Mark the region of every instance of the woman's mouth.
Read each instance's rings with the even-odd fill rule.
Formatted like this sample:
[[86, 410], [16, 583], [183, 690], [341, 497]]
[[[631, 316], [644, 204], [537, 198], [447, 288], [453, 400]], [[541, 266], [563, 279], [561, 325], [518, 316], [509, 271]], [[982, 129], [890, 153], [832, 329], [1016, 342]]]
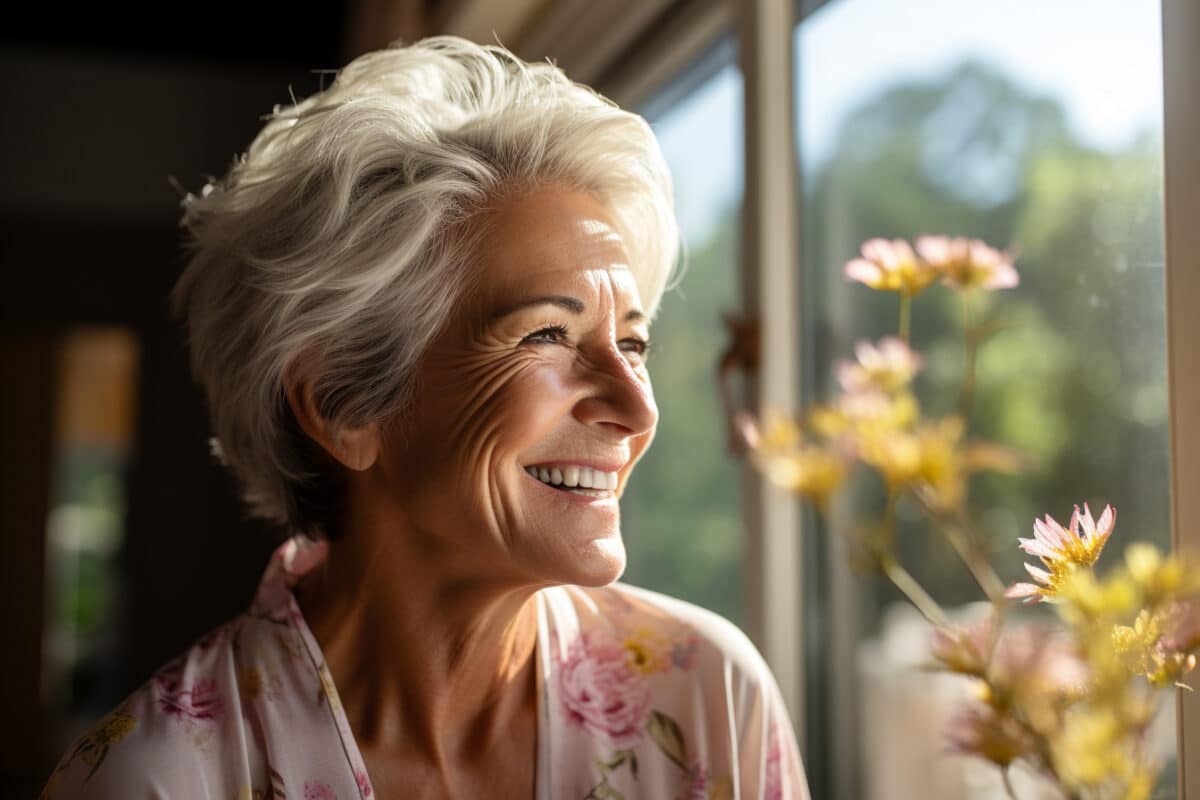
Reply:
[[544, 464], [525, 467], [526, 472], [541, 482], [555, 489], [589, 497], [609, 497], [618, 486], [618, 473], [603, 471], [584, 466], [563, 464]]

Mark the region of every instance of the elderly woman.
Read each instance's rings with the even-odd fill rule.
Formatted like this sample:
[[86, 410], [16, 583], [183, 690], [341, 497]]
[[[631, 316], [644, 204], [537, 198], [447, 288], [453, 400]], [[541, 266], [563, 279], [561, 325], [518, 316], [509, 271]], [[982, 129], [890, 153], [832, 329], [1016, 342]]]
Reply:
[[328, 90], [276, 113], [227, 175], [184, 204], [195, 251], [173, 297], [186, 319], [195, 371], [207, 394], [222, 459], [239, 479], [252, 512], [284, 525], [292, 537], [278, 550], [247, 613], [208, 635], [163, 669], [68, 751], [47, 786], [47, 797], [292, 798], [802, 798], [808, 794], [790, 722], [773, 679], [755, 649], [732, 624], [686, 603], [615, 582], [625, 567], [617, 502], [654, 434], [657, 418], [646, 361], [648, 330], [678, 252], [669, 175], [649, 126], [546, 64], [525, 64], [503, 49], [442, 36], [365, 55], [347, 66]]

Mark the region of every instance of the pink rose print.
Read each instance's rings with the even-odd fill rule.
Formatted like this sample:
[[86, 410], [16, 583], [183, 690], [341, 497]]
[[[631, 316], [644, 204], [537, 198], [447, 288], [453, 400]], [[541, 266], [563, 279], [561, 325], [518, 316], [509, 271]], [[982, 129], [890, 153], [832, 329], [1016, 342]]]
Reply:
[[155, 678], [158, 704], [164, 713], [182, 720], [213, 721], [219, 718], [225, 708], [214, 679], [208, 678], [196, 679], [190, 686], [186, 685], [180, 672], [177, 668], [162, 671]]
[[337, 800], [337, 796], [330, 786], [318, 780], [308, 780], [304, 786], [304, 800]]
[[372, 797], [373, 791], [366, 773], [363, 769], [355, 769], [355, 776], [360, 794], [363, 798], [368, 798]]
[[709, 781], [709, 773], [701, 760], [695, 758], [688, 769], [687, 782], [680, 800], [708, 800], [709, 795], [707, 789]]
[[571, 645], [559, 673], [559, 686], [565, 717], [594, 735], [604, 738], [616, 749], [632, 748], [642, 737], [650, 707], [650, 692], [646, 678], [632, 666], [628, 650], [610, 634], [587, 633]]
[[772, 723], [769, 732], [769, 746], [767, 755], [763, 795], [763, 800], [783, 800], [783, 788], [781, 770], [781, 749], [779, 732], [776, 724]]

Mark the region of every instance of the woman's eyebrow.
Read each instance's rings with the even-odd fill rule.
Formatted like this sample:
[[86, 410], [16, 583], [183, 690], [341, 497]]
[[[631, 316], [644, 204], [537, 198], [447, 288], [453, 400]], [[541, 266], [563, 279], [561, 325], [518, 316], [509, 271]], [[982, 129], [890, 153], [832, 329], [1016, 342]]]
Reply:
[[[521, 310], [541, 305], [554, 305], [576, 315], [582, 314], [586, 308], [585, 303], [577, 298], [564, 295], [549, 295], [526, 299], [500, 309], [491, 316], [491, 321], [495, 322]], [[626, 313], [624, 317], [624, 322], [633, 322], [646, 319], [645, 315], [641, 310], [633, 309]]]
[[527, 308], [542, 305], [554, 305], [576, 315], [582, 314], [585, 310], [585, 304], [580, 300], [571, 296], [559, 295], [549, 295], [526, 299], [500, 309], [491, 315], [491, 321], [495, 322], [514, 313]]

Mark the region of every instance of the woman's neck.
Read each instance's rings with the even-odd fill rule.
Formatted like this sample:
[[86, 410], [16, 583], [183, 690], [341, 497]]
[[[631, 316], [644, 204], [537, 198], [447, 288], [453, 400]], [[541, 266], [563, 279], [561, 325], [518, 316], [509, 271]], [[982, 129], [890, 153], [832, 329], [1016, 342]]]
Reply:
[[464, 566], [461, 559], [422, 545], [426, 537], [392, 527], [365, 526], [350, 530], [330, 547], [327, 560], [296, 586], [297, 599], [309, 627], [321, 647], [355, 737], [361, 746], [414, 753], [443, 767], [487, 749], [520, 719], [527, 719], [536, 706], [535, 652], [537, 632], [536, 586], [515, 585], [486, 577], [486, 570]]

